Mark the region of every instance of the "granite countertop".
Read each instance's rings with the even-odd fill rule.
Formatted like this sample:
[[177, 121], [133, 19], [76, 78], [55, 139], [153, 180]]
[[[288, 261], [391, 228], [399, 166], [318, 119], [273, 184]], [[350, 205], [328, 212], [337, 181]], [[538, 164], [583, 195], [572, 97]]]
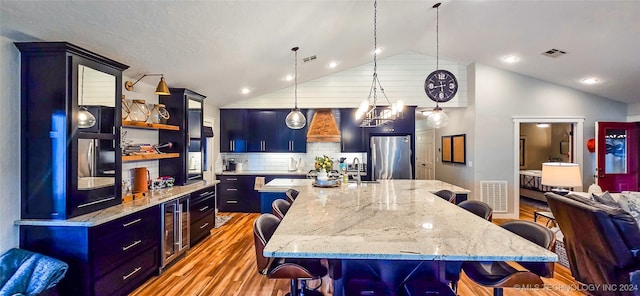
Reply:
[[[284, 192], [288, 189], [292, 188], [301, 189], [295, 187], [313, 187], [313, 179], [294, 179], [276, 178], [266, 184], [257, 191], [262, 192]], [[438, 180], [394, 180], [397, 181], [410, 181], [421, 188], [432, 193], [442, 190], [450, 190], [457, 194], [469, 194], [470, 190]], [[355, 181], [349, 181], [349, 184], [356, 185]], [[376, 184], [365, 181], [361, 184]]]
[[206, 187], [214, 185], [219, 183], [219, 181], [208, 182], [202, 181], [184, 186], [175, 186], [168, 188], [156, 190], [150, 190], [148, 196], [143, 198], [127, 202], [98, 211], [64, 220], [32, 219], [28, 219], [16, 220], [14, 224], [19, 225], [44, 226], [83, 226], [87, 227], [96, 226], [144, 209], [160, 204], [196, 191]]
[[377, 183], [348, 184], [335, 188], [320, 188], [309, 186], [298, 187], [300, 193], [264, 249], [264, 254], [269, 257], [303, 258], [411, 260], [514, 261], [554, 262], [558, 259], [556, 254], [475, 215], [431, 193], [438, 183], [419, 180], [384, 180]]
[[287, 171], [281, 170], [282, 171], [275, 170], [271, 171], [259, 170], [261, 171], [253, 170], [243, 170], [241, 171], [224, 171], [216, 173], [218, 175], [305, 175], [305, 177], [308, 172], [309, 171]]

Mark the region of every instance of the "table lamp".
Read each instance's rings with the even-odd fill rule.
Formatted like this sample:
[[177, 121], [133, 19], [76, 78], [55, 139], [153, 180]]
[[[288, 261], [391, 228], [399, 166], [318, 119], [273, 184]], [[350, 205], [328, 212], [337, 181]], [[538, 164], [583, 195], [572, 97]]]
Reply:
[[574, 163], [550, 162], [542, 164], [542, 174], [541, 181], [542, 185], [554, 187], [551, 191], [560, 195], [565, 195], [570, 191], [565, 188], [578, 187], [582, 187], [582, 182], [581, 171], [579, 165]]

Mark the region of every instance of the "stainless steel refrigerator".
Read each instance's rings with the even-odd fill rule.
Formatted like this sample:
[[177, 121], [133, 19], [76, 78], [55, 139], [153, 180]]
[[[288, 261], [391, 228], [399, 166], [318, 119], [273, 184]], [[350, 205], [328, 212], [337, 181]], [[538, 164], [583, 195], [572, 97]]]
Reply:
[[370, 138], [371, 158], [371, 166], [372, 180], [387, 179], [413, 179], [412, 156], [412, 149], [411, 136], [407, 135], [399, 136], [373, 136]]

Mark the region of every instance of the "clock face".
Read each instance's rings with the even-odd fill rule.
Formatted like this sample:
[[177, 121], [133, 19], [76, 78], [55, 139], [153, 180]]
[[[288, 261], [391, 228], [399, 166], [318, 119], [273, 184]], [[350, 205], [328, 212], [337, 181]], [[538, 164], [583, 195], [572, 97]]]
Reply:
[[456, 77], [450, 72], [446, 70], [436, 70], [428, 75], [425, 81], [424, 86], [425, 91], [428, 97], [432, 100], [436, 102], [446, 102], [452, 99], [456, 94], [458, 89], [458, 85]]

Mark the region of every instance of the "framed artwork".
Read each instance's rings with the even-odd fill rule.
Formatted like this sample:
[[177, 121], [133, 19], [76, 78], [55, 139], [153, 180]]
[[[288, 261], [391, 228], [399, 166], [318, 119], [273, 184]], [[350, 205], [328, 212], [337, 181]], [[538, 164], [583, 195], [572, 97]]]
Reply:
[[443, 136], [442, 135], [441, 140], [442, 161], [443, 162], [452, 162], [452, 137], [450, 136]]
[[452, 149], [453, 157], [452, 162], [455, 163], [462, 164], [466, 164], [466, 137], [465, 133], [460, 135], [455, 135], [450, 137], [452, 137]]
[[519, 166], [521, 167], [525, 167], [525, 152], [526, 142], [526, 138], [522, 137], [520, 138], [519, 151]]

